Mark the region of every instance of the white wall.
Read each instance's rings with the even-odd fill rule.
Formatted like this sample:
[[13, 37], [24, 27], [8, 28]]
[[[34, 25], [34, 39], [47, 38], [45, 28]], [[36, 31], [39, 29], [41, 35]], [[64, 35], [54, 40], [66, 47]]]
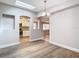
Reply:
[[[32, 41], [36, 40], [43, 39], [43, 29], [42, 24], [38, 23], [40, 24], [39, 30], [37, 27], [37, 29], [33, 29], [33, 27], [32, 25], [32, 30], [31, 37]], [[31, 24], [33, 25], [33, 23]]]
[[78, 48], [79, 50], [79, 7], [74, 7], [76, 8], [69, 9], [58, 13], [54, 14], [50, 17], [50, 33], [51, 37], [50, 35], [50, 41], [54, 43], [56, 43], [60, 45], [73, 48], [78, 50], [79, 52]]
[[[36, 16], [36, 14], [32, 12], [25, 10], [20, 9], [15, 7], [13, 7], [3, 4], [0, 3], [0, 47], [6, 46], [11, 44], [11, 45], [15, 43], [15, 44], [19, 42], [19, 26], [20, 20], [20, 16], [27, 16], [31, 17], [30, 20], [31, 24], [30, 22], [30, 28], [31, 34], [30, 32], [31, 36], [31, 41], [33, 37], [34, 39], [36, 38], [32, 36], [35, 35], [36, 36], [37, 35], [38, 38], [40, 34], [41, 35], [41, 32], [39, 35], [39, 33], [38, 34], [33, 34], [38, 32], [34, 32], [33, 33], [33, 28], [32, 24], [34, 23], [32, 23]], [[5, 30], [3, 26], [2, 28], [1, 22], [3, 19], [2, 18], [2, 14], [7, 14], [16, 16], [15, 17], [15, 30], [13, 29]], [[40, 32], [38, 30], [36, 31]]]
[[16, 0], [0, 0], [1, 3], [7, 3], [5, 4], [15, 5]]

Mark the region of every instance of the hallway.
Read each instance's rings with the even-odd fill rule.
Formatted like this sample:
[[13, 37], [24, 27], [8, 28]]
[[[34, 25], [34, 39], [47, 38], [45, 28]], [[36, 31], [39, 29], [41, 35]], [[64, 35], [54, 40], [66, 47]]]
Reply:
[[1, 49], [0, 50], [0, 57], [5, 58], [65, 58], [63, 57], [68, 58], [69, 56], [69, 58], [73, 57], [74, 58], [79, 57], [79, 53], [73, 52], [69, 50], [56, 46], [44, 41], [40, 41], [42, 40], [38, 41], [32, 42], [26, 44], [22, 44], [14, 46]]

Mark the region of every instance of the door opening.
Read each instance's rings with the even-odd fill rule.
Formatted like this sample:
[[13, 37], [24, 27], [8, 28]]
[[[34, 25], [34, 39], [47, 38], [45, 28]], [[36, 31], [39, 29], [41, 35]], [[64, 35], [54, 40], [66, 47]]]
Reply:
[[49, 27], [50, 23], [49, 25], [49, 20], [42, 20], [43, 30], [43, 36], [45, 41], [49, 41], [49, 34], [50, 28]]
[[29, 28], [30, 28], [29, 24], [30, 24], [29, 20], [30, 18], [26, 16], [20, 16], [20, 18], [19, 29], [20, 41], [22, 43], [28, 43], [29, 41], [30, 36], [30, 32]]

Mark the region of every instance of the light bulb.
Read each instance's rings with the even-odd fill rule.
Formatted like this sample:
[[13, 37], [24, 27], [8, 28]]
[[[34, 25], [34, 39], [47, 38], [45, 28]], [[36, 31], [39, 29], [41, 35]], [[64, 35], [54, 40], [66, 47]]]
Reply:
[[43, 12], [41, 16], [47, 16], [45, 15], [50, 16], [50, 13]]

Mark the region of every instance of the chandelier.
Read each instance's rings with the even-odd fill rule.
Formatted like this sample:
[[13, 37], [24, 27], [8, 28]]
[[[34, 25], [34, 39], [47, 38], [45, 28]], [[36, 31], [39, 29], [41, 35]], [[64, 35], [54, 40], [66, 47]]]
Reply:
[[40, 21], [45, 20], [49, 21], [47, 20], [49, 20], [50, 13], [47, 12], [47, 7], [46, 3], [47, 5], [47, 0], [44, 0], [44, 5], [45, 3], [44, 8], [44, 9], [42, 13], [38, 15], [40, 16], [37, 16], [37, 23], [39, 28], [38, 29], [40, 28]]
[[37, 18], [45, 19], [49, 19], [50, 13], [47, 12], [47, 0], [44, 0], [44, 9], [42, 13], [40, 13], [40, 17]]
[[44, 0], [44, 5], [45, 3], [44, 9], [44, 13], [43, 11], [42, 16], [49, 16], [50, 15], [47, 11], [47, 7], [46, 3], [47, 5], [47, 0]]

